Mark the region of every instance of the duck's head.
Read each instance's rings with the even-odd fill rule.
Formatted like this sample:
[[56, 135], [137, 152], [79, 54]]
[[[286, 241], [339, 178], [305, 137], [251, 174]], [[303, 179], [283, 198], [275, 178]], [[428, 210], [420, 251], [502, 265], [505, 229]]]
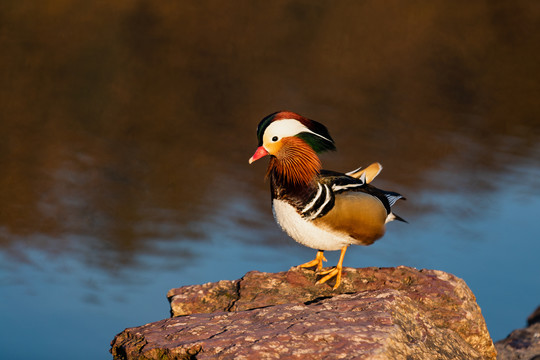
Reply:
[[[269, 115], [262, 119], [257, 128], [258, 147], [254, 154], [249, 160], [250, 164], [259, 159], [267, 155], [273, 156], [278, 159], [284, 159], [288, 157], [293, 157], [303, 150], [306, 152], [318, 153], [330, 150], [335, 150], [334, 142], [325, 126], [318, 122], [306, 118], [293, 112], [287, 111], [280, 111]], [[295, 148], [297, 152], [293, 151]]]

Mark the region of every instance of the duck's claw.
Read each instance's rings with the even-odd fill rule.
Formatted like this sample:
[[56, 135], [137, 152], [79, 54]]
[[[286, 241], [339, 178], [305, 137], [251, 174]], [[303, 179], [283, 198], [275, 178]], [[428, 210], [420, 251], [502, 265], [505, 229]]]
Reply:
[[324, 256], [324, 252], [322, 251], [318, 251], [315, 259], [306, 263], [299, 265], [299, 267], [306, 268], [310, 268], [315, 266], [317, 267], [316, 271], [318, 272], [322, 269], [323, 261], [327, 261], [327, 260]]
[[336, 278], [335, 283], [333, 290], [337, 289], [339, 287], [341, 280], [342, 269], [344, 257], [347, 249], [347, 246], [345, 246], [341, 248], [341, 252], [340, 257], [338, 263], [335, 267], [328, 270], [322, 271], [317, 274], [322, 275], [326, 275], [318, 281], [317, 280], [317, 284], [322, 284], [334, 277]]
[[341, 281], [342, 267], [340, 266], [336, 266], [336, 267], [320, 272], [319, 271], [319, 275], [325, 275], [324, 277], [317, 281], [317, 284], [322, 284], [334, 277], [336, 278], [335, 283], [333, 290], [337, 289], [339, 286]]

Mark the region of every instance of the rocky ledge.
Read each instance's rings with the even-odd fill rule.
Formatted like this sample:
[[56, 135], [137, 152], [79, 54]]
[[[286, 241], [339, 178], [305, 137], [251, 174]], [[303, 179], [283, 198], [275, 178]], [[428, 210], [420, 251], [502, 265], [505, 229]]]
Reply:
[[434, 270], [418, 270], [407, 267], [391, 268], [345, 268], [342, 283], [335, 292], [330, 285], [315, 285], [316, 275], [313, 271], [297, 268], [281, 273], [248, 272], [242, 279], [182, 287], [168, 291], [172, 318], [125, 330], [114, 338], [111, 351], [115, 359], [344, 359], [496, 359], [496, 352], [480, 310], [472, 293], [464, 281], [450, 274]]
[[514, 330], [508, 337], [496, 343], [495, 345], [498, 352], [498, 360], [513, 360], [517, 359], [536, 360], [540, 360], [540, 306], [527, 318], [528, 327], [526, 328]]

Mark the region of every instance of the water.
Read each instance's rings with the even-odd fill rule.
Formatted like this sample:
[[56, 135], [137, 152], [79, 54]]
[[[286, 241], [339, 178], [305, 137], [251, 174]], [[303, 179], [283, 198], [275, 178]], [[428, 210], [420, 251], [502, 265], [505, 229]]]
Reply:
[[[347, 267], [404, 265], [448, 271], [464, 279], [475, 294], [495, 341], [525, 324], [525, 318], [540, 302], [540, 278], [537, 264], [540, 203], [540, 140], [539, 5], [528, 2], [410, 4], [406, 3], [277, 1], [270, 4], [201, 2], [160, 4], [123, 0], [111, 4], [74, 1], [4, 2], [0, 5], [1, 140], [0, 145], [0, 235], [1, 341], [6, 359], [109, 358], [109, 343], [120, 330], [169, 317], [165, 293], [172, 287], [238, 278], [251, 270], [278, 272], [311, 259], [315, 252], [294, 243], [280, 231], [271, 216], [264, 161], [246, 164], [256, 147], [255, 127], [262, 117], [281, 108], [293, 110], [327, 124], [339, 151], [322, 157], [325, 168], [346, 171], [379, 160], [385, 168], [374, 184], [408, 196], [395, 210], [411, 224], [389, 223], [386, 237], [369, 247], [351, 247], [344, 261]], [[330, 265], [337, 262], [338, 253], [327, 253]]]

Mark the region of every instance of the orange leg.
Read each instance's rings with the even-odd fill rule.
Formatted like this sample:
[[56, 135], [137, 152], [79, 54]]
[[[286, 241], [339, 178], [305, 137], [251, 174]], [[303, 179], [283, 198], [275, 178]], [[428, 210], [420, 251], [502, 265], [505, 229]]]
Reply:
[[323, 261], [327, 261], [327, 260], [324, 256], [324, 251], [318, 250], [317, 254], [315, 259], [306, 263], [299, 265], [299, 267], [306, 268], [317, 266], [317, 270], [315, 271], [319, 271], [322, 269]]
[[336, 277], [336, 281], [333, 290], [337, 289], [339, 286], [341, 281], [342, 267], [343, 262], [346, 251], [348, 246], [345, 246], [341, 248], [341, 251], [340, 258], [337, 265], [337, 266], [329, 270], [325, 270], [325, 271], [318, 273], [321, 275], [326, 275], [317, 282], [317, 284], [322, 284], [334, 277]]

